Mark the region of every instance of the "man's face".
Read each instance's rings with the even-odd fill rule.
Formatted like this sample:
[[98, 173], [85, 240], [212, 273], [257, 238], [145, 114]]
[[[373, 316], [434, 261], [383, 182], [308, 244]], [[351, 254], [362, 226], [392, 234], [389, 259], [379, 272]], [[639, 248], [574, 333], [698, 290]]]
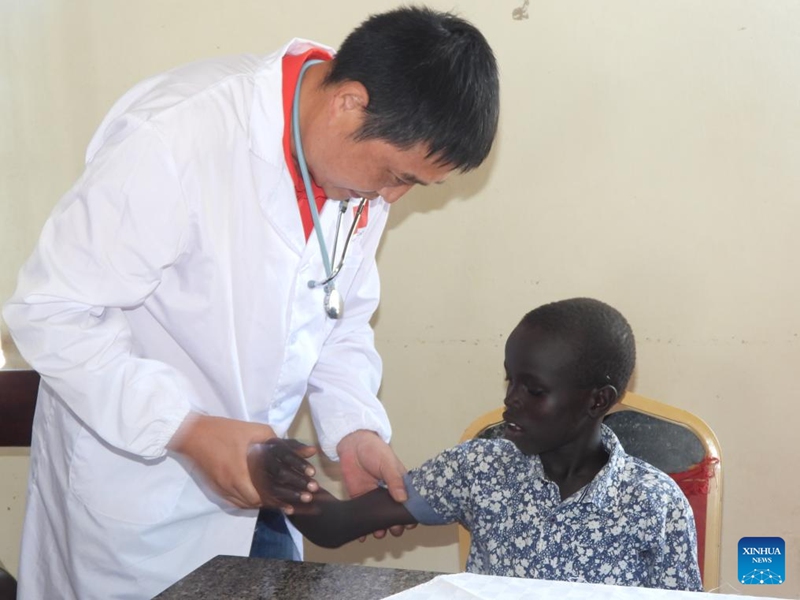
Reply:
[[357, 134], [363, 125], [368, 96], [363, 86], [355, 81], [339, 84], [327, 95], [323, 108], [311, 117], [311, 125], [303, 136], [303, 143], [310, 173], [314, 180], [326, 193], [329, 198], [339, 200], [362, 197], [371, 199], [381, 195], [389, 204], [400, 198], [415, 184], [426, 185], [444, 182], [453, 170], [452, 166], [436, 164], [435, 157], [427, 157], [428, 147], [422, 144], [406, 149], [401, 149], [383, 140], [377, 139], [356, 141]]
[[514, 443], [526, 455], [543, 454], [560, 448], [578, 439], [593, 428], [595, 422], [589, 415], [589, 408], [592, 404], [592, 389], [578, 387], [575, 378], [575, 352], [569, 340], [560, 339], [550, 334], [546, 334], [534, 327], [523, 325], [513, 331], [506, 344], [505, 367], [508, 386], [503, 417], [506, 424], [504, 437]]
[[432, 158], [426, 158], [427, 151], [422, 145], [406, 150], [402, 150], [385, 141], [376, 139], [360, 141], [347, 137], [338, 142], [320, 150], [314, 164], [309, 166], [314, 181], [323, 188], [329, 198], [339, 200], [362, 197], [370, 199], [380, 196], [388, 203], [392, 203], [400, 198], [416, 184], [425, 185], [444, 182], [452, 171], [452, 167], [437, 165]]

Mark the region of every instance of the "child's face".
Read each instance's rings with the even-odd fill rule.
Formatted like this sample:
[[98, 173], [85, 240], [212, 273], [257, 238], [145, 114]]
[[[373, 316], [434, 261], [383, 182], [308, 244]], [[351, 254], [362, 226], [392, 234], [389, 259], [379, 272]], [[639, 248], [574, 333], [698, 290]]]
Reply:
[[552, 451], [579, 440], [592, 433], [597, 421], [589, 415], [589, 407], [593, 404], [591, 388], [580, 388], [575, 380], [575, 354], [571, 342], [528, 326], [518, 326], [509, 337], [505, 351], [505, 367], [508, 386], [505, 401], [506, 410], [503, 415], [506, 424], [504, 437], [510, 440], [526, 455], [540, 454]]

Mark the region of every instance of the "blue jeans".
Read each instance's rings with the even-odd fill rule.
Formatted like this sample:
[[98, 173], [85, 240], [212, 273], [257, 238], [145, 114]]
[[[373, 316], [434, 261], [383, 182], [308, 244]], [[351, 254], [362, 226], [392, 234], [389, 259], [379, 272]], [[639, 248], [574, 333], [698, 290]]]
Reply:
[[276, 510], [260, 509], [250, 550], [250, 557], [270, 558], [292, 560], [300, 560], [300, 556], [295, 546], [286, 524], [283, 514]]

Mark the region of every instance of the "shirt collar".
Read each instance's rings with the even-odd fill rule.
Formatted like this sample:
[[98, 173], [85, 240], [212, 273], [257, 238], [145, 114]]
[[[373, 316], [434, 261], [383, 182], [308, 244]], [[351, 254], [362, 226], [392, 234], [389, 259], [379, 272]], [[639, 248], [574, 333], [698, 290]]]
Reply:
[[[598, 472], [594, 479], [571, 497], [577, 497], [577, 502], [587, 502], [595, 504], [600, 509], [610, 509], [615, 501], [619, 496], [618, 486], [622, 471], [625, 465], [626, 455], [616, 435], [607, 425], [601, 425], [601, 443], [609, 455], [609, 459], [602, 469]], [[531, 475], [537, 478], [550, 481], [545, 474], [541, 460], [538, 455], [530, 456]]]
[[581, 501], [595, 504], [599, 509], [611, 509], [619, 495], [619, 484], [626, 460], [626, 455], [620, 442], [612, 430], [607, 425], [602, 425], [601, 434], [601, 441], [609, 456], [607, 463], [584, 489], [581, 493]]

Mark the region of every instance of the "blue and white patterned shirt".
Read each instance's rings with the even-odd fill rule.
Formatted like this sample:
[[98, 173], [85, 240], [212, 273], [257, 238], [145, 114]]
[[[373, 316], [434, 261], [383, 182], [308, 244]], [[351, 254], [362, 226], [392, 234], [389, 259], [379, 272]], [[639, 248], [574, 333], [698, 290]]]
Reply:
[[475, 439], [445, 451], [405, 475], [410, 500], [404, 505], [420, 523], [434, 525], [459, 522], [471, 531], [472, 541], [466, 571], [483, 574], [685, 590], [703, 590], [698, 566], [695, 522], [689, 503], [674, 480], [648, 463], [627, 455], [613, 432], [603, 425], [602, 442], [609, 454], [608, 462], [588, 485], [562, 501], [558, 486], [546, 477], [539, 456], [524, 456], [511, 441]]

